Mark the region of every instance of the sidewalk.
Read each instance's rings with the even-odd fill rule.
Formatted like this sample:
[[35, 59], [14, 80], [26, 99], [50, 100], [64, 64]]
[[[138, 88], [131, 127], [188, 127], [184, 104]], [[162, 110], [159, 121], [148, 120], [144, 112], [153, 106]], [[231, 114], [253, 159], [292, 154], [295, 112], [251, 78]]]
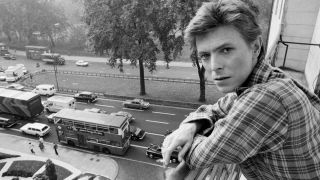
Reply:
[[[43, 152], [38, 148], [38, 140], [28, 139], [23, 137], [1, 133], [0, 136], [0, 152], [15, 155], [22, 155], [17, 159], [26, 160], [32, 160], [45, 161], [49, 158], [56, 164], [65, 168], [72, 172], [72, 175], [67, 178], [67, 180], [71, 179], [82, 173], [90, 173], [103, 176], [112, 179], [110, 180], [115, 180], [117, 176], [119, 169], [117, 162], [109, 157], [88, 152], [83, 152], [58, 144], [58, 148], [59, 156], [55, 154], [52, 143], [44, 142], [45, 148]], [[28, 145], [29, 142], [32, 142], [35, 146], [35, 156], [30, 151]], [[5, 173], [5, 167], [1, 169], [0, 174]]]

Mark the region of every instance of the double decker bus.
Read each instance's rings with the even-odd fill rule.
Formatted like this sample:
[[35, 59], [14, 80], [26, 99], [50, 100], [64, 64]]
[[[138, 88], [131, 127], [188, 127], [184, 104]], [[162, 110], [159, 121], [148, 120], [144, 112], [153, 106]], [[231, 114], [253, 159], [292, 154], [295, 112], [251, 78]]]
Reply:
[[69, 109], [62, 109], [56, 113], [53, 117], [58, 137], [58, 141], [72, 146], [76, 146], [93, 150], [98, 152], [102, 152], [107, 154], [124, 155], [130, 145], [130, 139], [129, 122], [125, 117], [121, 116], [114, 116], [106, 114], [90, 112], [81, 110]]

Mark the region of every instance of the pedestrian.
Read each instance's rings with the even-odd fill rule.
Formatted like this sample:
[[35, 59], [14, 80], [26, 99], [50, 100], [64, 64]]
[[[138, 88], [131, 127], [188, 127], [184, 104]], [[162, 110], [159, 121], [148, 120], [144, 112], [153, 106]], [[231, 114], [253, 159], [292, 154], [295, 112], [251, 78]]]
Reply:
[[44, 141], [42, 137], [40, 137], [39, 140], [39, 147], [42, 152], [44, 149]]
[[199, 169], [222, 164], [233, 164], [238, 166], [247, 180], [262, 179], [297, 179], [301, 180], [314, 179], [320, 179], [320, 125], [319, 121], [320, 113], [320, 99], [308, 89], [284, 73], [281, 69], [272, 67], [267, 59], [265, 59], [260, 27], [258, 20], [259, 8], [249, 0], [213, 0], [203, 4], [185, 30], [185, 35], [194, 50], [196, 50], [206, 72], [207, 79], [211, 78], [219, 91], [226, 94], [213, 105], [202, 105], [185, 119], [175, 131], [165, 137], [163, 144], [162, 151], [164, 166], [168, 165], [172, 152], [179, 147], [183, 147], [178, 155], [178, 160], [189, 168], [180, 168], [175, 172], [171, 170], [166, 175], [167, 179], [177, 178], [177, 174], [181, 175], [177, 179], [183, 179], [188, 169]]
[[34, 147], [34, 146], [30, 141], [29, 144], [29, 148], [32, 154], [35, 154]]
[[57, 150], [58, 148], [58, 146], [56, 142], [54, 142], [53, 147], [56, 155], [59, 155]]

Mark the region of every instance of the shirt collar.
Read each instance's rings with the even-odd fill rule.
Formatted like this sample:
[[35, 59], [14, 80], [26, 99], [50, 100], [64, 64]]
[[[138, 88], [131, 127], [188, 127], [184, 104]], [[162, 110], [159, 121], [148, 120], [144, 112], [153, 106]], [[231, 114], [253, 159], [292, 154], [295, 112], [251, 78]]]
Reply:
[[253, 69], [251, 73], [245, 82], [239, 87], [235, 89], [235, 91], [238, 96], [247, 89], [257, 84], [266, 83], [268, 80], [272, 69], [269, 63], [266, 62], [266, 60], [260, 59], [257, 63]]

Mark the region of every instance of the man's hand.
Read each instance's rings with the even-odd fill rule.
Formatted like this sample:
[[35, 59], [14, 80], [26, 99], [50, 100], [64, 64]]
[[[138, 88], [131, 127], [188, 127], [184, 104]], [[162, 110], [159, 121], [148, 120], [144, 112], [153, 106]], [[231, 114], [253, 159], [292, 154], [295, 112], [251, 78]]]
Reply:
[[169, 164], [170, 158], [172, 153], [176, 148], [181, 147], [181, 149], [179, 152], [178, 156], [178, 160], [181, 162], [186, 153], [190, 148], [192, 144], [194, 136], [195, 136], [197, 129], [197, 124], [195, 123], [183, 123], [178, 129], [174, 131], [165, 138], [163, 144], [162, 151], [163, 159], [163, 163], [165, 167]]
[[170, 168], [166, 170], [165, 169], [164, 175], [164, 179], [167, 180], [184, 180], [187, 175], [188, 175], [189, 169], [183, 160], [182, 162], [180, 162], [178, 166], [175, 168]]

